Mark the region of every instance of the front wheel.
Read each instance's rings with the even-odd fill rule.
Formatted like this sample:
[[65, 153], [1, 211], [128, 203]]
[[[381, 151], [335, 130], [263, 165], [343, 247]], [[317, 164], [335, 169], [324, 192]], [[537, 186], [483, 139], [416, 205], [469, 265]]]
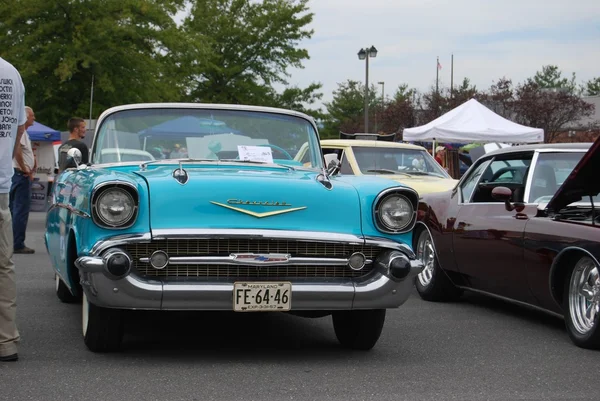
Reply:
[[578, 346], [584, 348], [596, 349], [600, 348], [600, 276], [599, 272], [600, 268], [591, 257], [585, 256], [578, 260], [567, 277], [565, 284], [563, 304], [565, 317], [565, 321], [568, 333], [572, 341]]
[[345, 347], [358, 350], [369, 350], [373, 348], [377, 342], [381, 334], [385, 320], [386, 312], [385, 308], [375, 310], [357, 310], [333, 312], [332, 316], [335, 333], [340, 344]]
[[421, 261], [425, 266], [422, 272], [418, 274], [416, 282], [416, 288], [421, 298], [428, 301], [449, 301], [458, 299], [463, 292], [455, 286], [441, 269], [436, 256], [434, 243], [428, 230], [424, 228], [417, 234], [414, 246], [416, 255], [416, 259]]
[[86, 346], [93, 352], [108, 352], [117, 351], [120, 347], [123, 334], [123, 325], [122, 310], [105, 308], [97, 306], [88, 302], [87, 296], [84, 293], [82, 301], [82, 332]]

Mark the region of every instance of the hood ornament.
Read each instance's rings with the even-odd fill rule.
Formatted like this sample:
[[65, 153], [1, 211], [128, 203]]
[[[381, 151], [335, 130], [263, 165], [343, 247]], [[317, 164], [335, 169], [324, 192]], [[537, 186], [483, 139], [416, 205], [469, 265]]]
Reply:
[[173, 171], [173, 178], [174, 178], [182, 185], [186, 184], [188, 182], [189, 178], [187, 171], [182, 168], [182, 163], [180, 160], [179, 164], [179, 168]]

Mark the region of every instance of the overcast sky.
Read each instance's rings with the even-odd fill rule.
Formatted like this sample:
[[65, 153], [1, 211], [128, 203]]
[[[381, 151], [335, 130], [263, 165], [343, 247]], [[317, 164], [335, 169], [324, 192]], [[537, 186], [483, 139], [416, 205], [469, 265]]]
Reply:
[[580, 83], [600, 74], [600, 0], [362, 0], [310, 0], [310, 8], [315, 14], [312, 26], [315, 32], [312, 38], [303, 43], [310, 56], [302, 70], [292, 69], [289, 83], [305, 86], [314, 81], [323, 83], [324, 101], [330, 101], [338, 83], [349, 79], [365, 81], [365, 62], [358, 59], [357, 52], [363, 47], [374, 45], [379, 51], [378, 56], [369, 60], [369, 83], [384, 81], [386, 96], [391, 96], [399, 84], [404, 82], [423, 91], [435, 83], [436, 57], [440, 56], [440, 82], [449, 87], [451, 54], [454, 53], [454, 83], [467, 76], [479, 89], [488, 88], [495, 79], [505, 76], [518, 83], [531, 76], [544, 65], [557, 64], [568, 77], [574, 71]]

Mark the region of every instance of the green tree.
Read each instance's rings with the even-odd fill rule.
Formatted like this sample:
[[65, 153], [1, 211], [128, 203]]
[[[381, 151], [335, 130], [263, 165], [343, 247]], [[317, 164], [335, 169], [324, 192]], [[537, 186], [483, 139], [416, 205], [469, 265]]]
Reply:
[[5, 0], [0, 0], [0, 53], [20, 70], [26, 87], [26, 103], [35, 109], [38, 120], [58, 129], [65, 130], [67, 118], [74, 115], [88, 117], [91, 85], [94, 76], [94, 93], [93, 116], [97, 117], [106, 108], [124, 103], [179, 100], [182, 93], [172, 66], [167, 61], [170, 47], [185, 44], [187, 39], [180, 35], [172, 17], [183, 7], [184, 0]]
[[293, 87], [278, 95], [273, 88], [274, 84], [287, 85], [288, 68], [302, 68], [302, 61], [309, 58], [307, 50], [299, 47], [300, 42], [311, 37], [314, 32], [307, 28], [314, 16], [308, 11], [307, 0], [264, 0], [260, 2], [248, 0], [205, 0], [194, 2], [189, 16], [184, 20], [183, 27], [186, 36], [200, 48], [208, 47], [208, 51], [192, 58], [183, 54], [179, 56], [184, 62], [189, 62], [188, 75], [186, 82], [188, 98], [192, 101], [226, 103], [292, 106], [296, 109], [305, 107], [293, 99], [296, 94], [309, 104], [319, 97], [320, 84], [313, 84], [304, 89]]
[[600, 95], [600, 77], [595, 77], [586, 82], [584, 88], [582, 88], [585, 95], [590, 96], [596, 96]]
[[[324, 123], [325, 127], [321, 132], [321, 138], [337, 138], [340, 130], [349, 133], [364, 132], [364, 85], [358, 81], [348, 80], [338, 84], [337, 90], [333, 91], [333, 98], [331, 102], [326, 102], [325, 105], [328, 114]], [[380, 100], [377, 94], [376, 87], [372, 85], [369, 91], [369, 121], [373, 121], [372, 117]]]
[[562, 90], [574, 94], [577, 90], [577, 86], [575, 82], [576, 79], [575, 72], [570, 79], [562, 76], [562, 73], [556, 65], [547, 65], [542, 67], [542, 71], [537, 71], [534, 77], [528, 79], [527, 83], [535, 83], [536, 87], [543, 90]]
[[395, 102], [402, 102], [406, 101], [410, 102], [414, 102], [418, 93], [415, 88], [410, 88], [407, 82], [399, 85], [394, 94], [393, 98]]

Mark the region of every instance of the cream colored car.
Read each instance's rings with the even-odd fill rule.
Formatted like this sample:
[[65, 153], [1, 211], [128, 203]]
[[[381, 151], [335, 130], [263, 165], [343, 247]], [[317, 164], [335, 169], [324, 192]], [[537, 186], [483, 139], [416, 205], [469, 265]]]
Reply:
[[[327, 164], [332, 158], [341, 162], [340, 173], [347, 175], [375, 175], [395, 180], [414, 189], [420, 194], [439, 192], [453, 188], [458, 181], [452, 178], [423, 147], [404, 143], [357, 139], [320, 140]], [[308, 162], [308, 155], [304, 146], [302, 146], [295, 158], [299, 162]]]

